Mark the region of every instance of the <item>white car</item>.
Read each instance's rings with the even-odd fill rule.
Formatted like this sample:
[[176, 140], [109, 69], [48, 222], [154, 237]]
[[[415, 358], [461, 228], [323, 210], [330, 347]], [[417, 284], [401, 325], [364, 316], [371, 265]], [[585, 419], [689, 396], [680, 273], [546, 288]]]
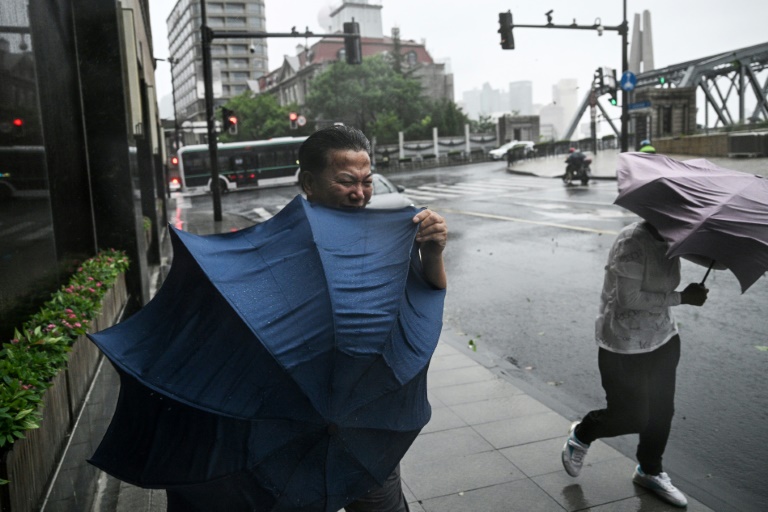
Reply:
[[377, 209], [395, 209], [414, 205], [413, 201], [406, 195], [402, 193], [405, 189], [401, 186], [396, 186], [385, 177], [379, 174], [373, 174], [373, 190], [372, 195], [367, 207]]
[[506, 158], [507, 151], [516, 145], [519, 141], [511, 141], [503, 145], [498, 148], [489, 151], [489, 154], [493, 160], [500, 160]]

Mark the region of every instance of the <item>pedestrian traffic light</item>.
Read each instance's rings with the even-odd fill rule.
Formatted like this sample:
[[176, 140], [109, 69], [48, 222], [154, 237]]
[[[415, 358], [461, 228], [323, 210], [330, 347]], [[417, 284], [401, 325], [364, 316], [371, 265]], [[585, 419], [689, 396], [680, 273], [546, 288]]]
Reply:
[[299, 127], [297, 122], [299, 117], [299, 114], [295, 112], [290, 112], [289, 115], [290, 129], [295, 130]]
[[178, 166], [179, 161], [178, 156], [175, 155], [170, 158], [170, 162], [171, 166], [175, 167]]
[[345, 47], [346, 64], [357, 65], [362, 64], [362, 51], [360, 34], [359, 23], [355, 22], [353, 17], [353, 21], [343, 23], [343, 31], [345, 35], [352, 35], [355, 37], [345, 37], [344, 41]]
[[225, 107], [222, 107], [222, 129], [228, 132], [233, 135], [238, 133], [238, 119], [237, 115], [234, 111], [229, 109]]
[[660, 85], [664, 85], [666, 82], [666, 81], [665, 77], [662, 76], [658, 78], [658, 81]]
[[514, 49], [514, 42], [512, 28], [513, 30], [513, 20], [511, 11], [499, 13], [499, 27], [498, 31], [501, 36], [500, 44], [502, 49], [507, 50]]

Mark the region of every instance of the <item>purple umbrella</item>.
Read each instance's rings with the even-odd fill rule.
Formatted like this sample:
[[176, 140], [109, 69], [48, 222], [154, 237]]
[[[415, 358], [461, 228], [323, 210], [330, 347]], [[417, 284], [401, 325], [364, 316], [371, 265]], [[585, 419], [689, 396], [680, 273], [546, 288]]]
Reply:
[[706, 258], [729, 269], [738, 279], [743, 293], [768, 270], [768, 180], [758, 176], [722, 168], [704, 159], [678, 161], [659, 154], [635, 153], [624, 153], [619, 156], [617, 172], [619, 194], [615, 203], [628, 209], [652, 224], [669, 243], [668, 257], [695, 256]]

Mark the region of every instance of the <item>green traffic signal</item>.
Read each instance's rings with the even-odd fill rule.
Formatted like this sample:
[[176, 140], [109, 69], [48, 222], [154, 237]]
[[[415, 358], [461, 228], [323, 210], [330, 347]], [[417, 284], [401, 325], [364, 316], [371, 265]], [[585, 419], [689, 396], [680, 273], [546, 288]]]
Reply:
[[664, 85], [666, 81], [665, 77], [661, 76], [663, 77], [659, 77], [658, 80], [659, 84]]
[[615, 98], [610, 98], [610, 101], [611, 105], [616, 106], [617, 104], [617, 99]]

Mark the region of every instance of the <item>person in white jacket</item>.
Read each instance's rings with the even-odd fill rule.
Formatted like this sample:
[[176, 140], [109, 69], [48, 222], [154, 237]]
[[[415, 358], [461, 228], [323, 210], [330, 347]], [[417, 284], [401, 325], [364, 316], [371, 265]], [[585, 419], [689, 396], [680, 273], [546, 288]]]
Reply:
[[662, 467], [662, 458], [669, 435], [674, 409], [676, 370], [680, 355], [680, 339], [672, 308], [682, 304], [701, 306], [706, 300], [708, 290], [700, 284], [691, 283], [681, 292], [675, 291], [681, 280], [679, 258], [667, 258], [668, 245], [651, 224], [644, 221], [629, 225], [620, 232], [610, 251], [606, 267], [595, 334], [599, 350], [598, 361], [602, 384], [606, 394], [606, 408], [589, 412], [580, 422], [574, 422], [562, 451], [562, 462], [569, 476], [579, 476], [589, 445], [597, 439], [635, 433], [640, 434], [636, 455], [638, 464], [633, 475], [633, 482], [651, 490], [667, 502], [682, 507], [687, 506], [687, 498], [672, 483]]

